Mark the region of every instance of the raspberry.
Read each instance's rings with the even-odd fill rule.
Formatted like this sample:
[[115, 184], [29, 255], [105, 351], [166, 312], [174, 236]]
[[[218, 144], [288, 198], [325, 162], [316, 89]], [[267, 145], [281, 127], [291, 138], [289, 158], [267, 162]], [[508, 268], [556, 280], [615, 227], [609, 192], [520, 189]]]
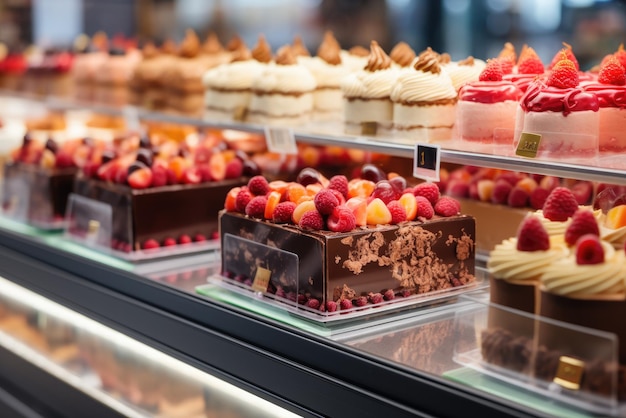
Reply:
[[568, 245], [573, 246], [581, 236], [588, 234], [599, 236], [599, 228], [596, 220], [593, 214], [590, 210], [579, 210], [573, 215], [571, 224], [568, 227], [565, 232], [565, 240]]
[[182, 245], [184, 244], [188, 244], [192, 242], [192, 240], [190, 236], [186, 234], [182, 234], [178, 239], [178, 243]]
[[276, 289], [275, 296], [283, 298], [287, 297], [286, 296], [286, 294], [283, 288], [281, 287], [280, 287]]
[[177, 243], [175, 239], [171, 237], [166, 237], [168, 238], [164, 239], [163, 244], [164, 247], [169, 247], [177, 245]]
[[507, 200], [507, 204], [511, 207], [524, 207], [527, 205], [529, 198], [529, 193], [524, 189], [518, 186], [512, 188], [511, 192], [510, 192]]
[[322, 189], [315, 195], [314, 199], [314, 203], [317, 210], [320, 214], [325, 215], [329, 215], [334, 211], [335, 207], [339, 205], [339, 201], [332, 191], [326, 189]]
[[513, 187], [510, 182], [505, 179], [500, 179], [495, 182], [491, 197], [491, 202], [495, 204], [506, 204], [508, 200], [508, 197]]
[[525, 47], [520, 55], [518, 63], [518, 74], [543, 74], [545, 70], [544, 66], [542, 62], [532, 47]]
[[537, 210], [542, 209], [550, 193], [548, 190], [541, 187], [537, 187], [532, 191], [530, 198], [530, 204], [533, 209]]
[[360, 307], [364, 306], [368, 304], [368, 300], [366, 296], [361, 296], [356, 299], [354, 304], [358, 307]]
[[159, 242], [154, 239], [149, 239], [145, 241], [142, 246], [143, 249], [152, 249], [159, 248], [160, 246]]
[[348, 182], [346, 176], [341, 175], [337, 175], [332, 177], [329, 181], [328, 189], [330, 189], [339, 191], [344, 197], [346, 200], [348, 197], [348, 191], [349, 193]]
[[242, 188], [237, 195], [235, 201], [235, 208], [238, 212], [243, 213], [245, 213], [245, 209], [248, 203], [249, 203], [253, 196], [252, 195], [247, 188]]
[[303, 294], [298, 294], [296, 300], [298, 304], [305, 305], [303, 304], [307, 303], [307, 297]]
[[351, 300], [347, 299], [342, 299], [340, 302], [339, 306], [341, 310], [347, 310], [352, 308], [353, 306]]
[[332, 192], [337, 199], [339, 205], [345, 204], [346, 200], [344, 196], [340, 191], [333, 189], [329, 189], [331, 188], [327, 189]]
[[388, 208], [392, 216], [391, 223], [394, 225], [407, 220], [407, 214], [405, 209], [397, 200], [393, 200], [387, 204], [387, 208]]
[[334, 301], [330, 301], [326, 302], [326, 311], [329, 312], [335, 312], [337, 309], [337, 303]]
[[340, 205], [335, 207], [332, 213], [327, 220], [327, 226], [329, 230], [336, 232], [348, 232], [352, 230], [356, 227], [356, 218], [354, 214], [351, 209], [344, 205]]
[[267, 179], [260, 175], [251, 178], [248, 183], [248, 189], [253, 195], [258, 196], [264, 195], [268, 193], [270, 189]]
[[598, 78], [598, 82], [605, 84], [618, 85], [622, 85], [626, 84], [626, 75], [625, 70], [621, 63], [613, 56], [608, 59], [607, 63], [601, 66]]
[[517, 250], [522, 251], [544, 251], [549, 249], [550, 247], [549, 237], [547, 232], [538, 217], [529, 214], [522, 222], [517, 233]]
[[245, 210], [245, 214], [250, 217], [261, 219], [265, 218], [264, 217], [265, 208], [267, 204], [267, 198], [264, 196], [256, 196], [250, 200], [250, 201], [246, 206]]
[[416, 196], [420, 196], [424, 197], [433, 205], [436, 203], [440, 196], [439, 188], [436, 184], [432, 183], [419, 183], [413, 190], [413, 194]]
[[442, 196], [437, 202], [434, 207], [435, 213], [441, 216], [446, 217], [454, 216], [460, 212], [460, 206], [459, 202], [455, 199], [447, 196]]
[[406, 289], [404, 289], [403, 291], [402, 289], [401, 296], [404, 297], [408, 297], [412, 295], [412, 292], [410, 290]]
[[383, 295], [380, 293], [371, 293], [371, 291], [368, 295], [369, 302], [373, 304], [383, 303]]
[[273, 215], [273, 222], [278, 223], [288, 223], [291, 221], [293, 212], [296, 206], [295, 202], [286, 201], [278, 204], [275, 209]]
[[564, 187], [557, 187], [549, 195], [543, 207], [543, 216], [552, 221], [557, 221], [561, 222], [565, 221], [577, 211], [578, 207], [578, 203], [570, 190]]
[[493, 60], [488, 60], [486, 67], [482, 71], [479, 76], [479, 81], [502, 81], [503, 75], [502, 66], [500, 60], [496, 59], [491, 59]]
[[300, 220], [299, 225], [302, 229], [320, 230], [324, 229], [324, 220], [322, 216], [318, 211], [314, 210], [310, 210], [305, 212]]
[[557, 62], [547, 80], [547, 85], [563, 89], [576, 87], [579, 83], [579, 79], [578, 70], [573, 62], [567, 58], [566, 54], [562, 51], [562, 59]]
[[237, 178], [241, 176], [243, 172], [243, 163], [241, 159], [237, 158], [234, 158], [226, 164], [225, 173], [225, 179], [232, 179]]
[[574, 54], [573, 53], [571, 45], [567, 44], [568, 43], [563, 42], [564, 48], [555, 54], [551, 63], [548, 68], [552, 70], [558, 63], [559, 61], [563, 59], [563, 54], [565, 54], [565, 57], [574, 64], [576, 71], [580, 70], [579, 64]]
[[319, 309], [320, 305], [320, 301], [314, 298], [310, 298], [306, 303], [306, 306], [312, 309]]
[[586, 234], [579, 238], [576, 243], [576, 263], [579, 265], [587, 265], [600, 264], [604, 262], [604, 250], [598, 236], [591, 234]]
[[395, 294], [393, 290], [391, 289], [387, 289], [383, 294], [383, 296], [384, 300], [389, 301], [394, 299], [395, 298]]
[[418, 205], [417, 213], [416, 217], [422, 217], [426, 219], [431, 219], [434, 215], [434, 210], [432, 205], [430, 201], [426, 198], [422, 196], [416, 196], [417, 205]]

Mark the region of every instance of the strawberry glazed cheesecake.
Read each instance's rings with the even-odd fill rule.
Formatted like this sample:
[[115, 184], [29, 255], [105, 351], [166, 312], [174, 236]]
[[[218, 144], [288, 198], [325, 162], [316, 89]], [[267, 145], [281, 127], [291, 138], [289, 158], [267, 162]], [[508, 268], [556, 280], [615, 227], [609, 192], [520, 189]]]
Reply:
[[515, 138], [518, 142], [521, 133], [529, 133], [542, 136], [538, 145], [537, 156], [559, 159], [596, 157], [598, 152], [599, 111], [599, 102], [597, 97], [594, 93], [588, 92], [579, 86], [579, 74], [573, 62], [562, 52], [562, 59], [556, 64], [545, 82], [538, 80], [531, 84], [521, 100], [516, 119]]
[[490, 60], [484, 70], [480, 75], [479, 81], [463, 85], [459, 92], [457, 107], [457, 128], [459, 137], [463, 140], [488, 144], [513, 144], [516, 113], [522, 93], [515, 83], [503, 79], [501, 64], [499, 60]]
[[519, 58], [516, 68], [516, 72], [503, 76], [504, 80], [511, 81], [517, 85], [522, 92], [526, 92], [530, 84], [534, 81], [545, 76], [545, 67], [533, 48], [526, 46], [524, 46]]
[[[328, 179], [312, 168], [304, 168], [294, 182], [268, 181], [262, 176], [252, 177], [246, 186], [233, 188], [228, 194], [220, 220], [222, 275], [225, 283], [262, 293], [265, 297], [294, 306], [310, 313], [325, 316], [371, 308], [377, 305], [411, 300], [474, 283], [475, 225], [473, 217], [459, 214], [460, 206], [456, 200], [440, 195], [436, 184], [408, 189], [404, 178], [396, 177], [391, 179], [385, 174], [376, 182], [362, 178], [349, 179], [340, 175]], [[259, 287], [259, 277], [262, 273], [267, 280]]]

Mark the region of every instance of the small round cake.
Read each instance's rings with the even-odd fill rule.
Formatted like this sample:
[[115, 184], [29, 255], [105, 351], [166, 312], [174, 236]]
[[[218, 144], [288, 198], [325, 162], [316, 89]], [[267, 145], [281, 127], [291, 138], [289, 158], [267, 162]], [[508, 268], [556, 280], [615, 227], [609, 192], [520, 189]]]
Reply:
[[505, 75], [503, 78], [508, 81], [514, 82], [522, 92], [526, 92], [531, 83], [536, 80], [544, 77], [545, 71], [544, 65], [536, 53], [533, 48], [525, 46], [521, 53], [517, 64], [515, 73]]
[[448, 64], [443, 66], [443, 68], [449, 75], [452, 81], [454, 88], [458, 91], [467, 84], [475, 82], [479, 80], [481, 74], [487, 65], [485, 61], [469, 56], [465, 59], [457, 62], [451, 62]]

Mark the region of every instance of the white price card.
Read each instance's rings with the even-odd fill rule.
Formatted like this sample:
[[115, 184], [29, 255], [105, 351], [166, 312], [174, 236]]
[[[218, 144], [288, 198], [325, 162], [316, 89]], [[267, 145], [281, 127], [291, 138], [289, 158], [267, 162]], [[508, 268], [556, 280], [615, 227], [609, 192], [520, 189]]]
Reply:
[[279, 127], [266, 127], [265, 130], [266, 143], [268, 151], [280, 154], [293, 155], [297, 155], [297, 147], [294, 133], [292, 129]]
[[125, 106], [123, 109], [123, 114], [125, 121], [127, 131], [136, 132], [141, 132], [141, 128], [142, 129], [139, 115], [139, 111], [137, 107], [133, 106]]
[[439, 145], [427, 144], [419, 144], [415, 144], [414, 155], [413, 176], [422, 179], [429, 181], [440, 181], [440, 153], [441, 149]]

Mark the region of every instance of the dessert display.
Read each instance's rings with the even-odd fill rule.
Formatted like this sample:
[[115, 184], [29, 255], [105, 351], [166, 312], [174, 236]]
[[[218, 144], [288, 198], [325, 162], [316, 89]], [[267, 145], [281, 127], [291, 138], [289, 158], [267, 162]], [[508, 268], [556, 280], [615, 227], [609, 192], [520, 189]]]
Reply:
[[515, 117], [522, 91], [511, 81], [505, 81], [500, 60], [491, 60], [479, 76], [479, 81], [466, 84], [460, 88], [458, 99], [456, 119], [458, 136], [463, 140], [488, 144], [513, 144], [515, 124]]
[[618, 153], [626, 150], [626, 135], [623, 128], [626, 121], [626, 85], [626, 80], [625, 69], [616, 57], [612, 56], [601, 66], [597, 82], [588, 84], [584, 87], [585, 91], [593, 93], [598, 97], [599, 107], [598, 113], [599, 117], [599, 136], [598, 143], [600, 152], [613, 152]]
[[166, 107], [167, 97], [164, 84], [166, 80], [165, 76], [169, 71], [170, 66], [175, 63], [176, 46], [172, 40], [164, 42], [159, 48], [150, 43], [143, 46], [142, 53], [142, 59], [136, 66], [130, 82], [130, 86], [132, 94], [132, 102], [148, 109], [163, 109]]
[[391, 59], [378, 44], [375, 40], [371, 42], [367, 65], [363, 69], [349, 74], [341, 81], [341, 87], [344, 99], [344, 120], [346, 132], [354, 134], [375, 134], [378, 129], [390, 130], [393, 122], [393, 104], [390, 97], [392, 89], [398, 75], [398, 70], [392, 67]]
[[349, 181], [344, 175], [338, 175], [328, 179], [314, 169], [306, 168], [300, 172], [296, 182], [268, 181], [262, 176], [252, 177], [246, 186], [232, 189], [228, 194], [220, 218], [220, 231], [222, 258], [222, 280], [231, 285], [261, 292], [271, 300], [297, 308], [298, 312], [320, 318], [406, 301], [410, 303], [459, 287], [470, 287], [476, 280], [474, 276], [474, 251], [475, 230], [473, 217], [459, 213], [458, 201], [441, 195], [436, 185], [427, 182], [408, 188], [405, 179], [399, 176], [388, 176], [374, 165], [365, 165], [360, 177]]
[[561, 60], [556, 63], [545, 83], [539, 80], [530, 85], [521, 100], [516, 121], [516, 141], [521, 133], [530, 133], [540, 135], [541, 139], [537, 151], [537, 156], [562, 159], [567, 158], [585, 158], [594, 157], [598, 154], [599, 111], [599, 102], [597, 97], [594, 93], [588, 92], [579, 86], [579, 74], [574, 62], [567, 58], [566, 53], [562, 52]]
[[309, 70], [302, 65], [298, 64], [297, 60], [290, 46], [286, 45], [280, 48], [277, 52], [274, 63], [266, 65], [252, 83], [252, 97], [250, 101], [248, 112], [248, 119], [251, 123], [270, 124], [290, 126], [304, 124], [311, 120], [314, 107], [314, 99], [313, 94], [316, 87], [315, 79]]
[[208, 71], [203, 76], [203, 82], [205, 89], [205, 117], [212, 120], [246, 121], [248, 109], [252, 95], [252, 86], [255, 79], [260, 76], [265, 64], [271, 60], [271, 51], [269, 45], [263, 36], [260, 36], [257, 44], [251, 53], [242, 42], [238, 50], [233, 53], [233, 61], [219, 66]]
[[99, 32], [93, 36], [86, 49], [77, 54], [74, 59], [72, 70], [72, 75], [74, 82], [74, 94], [77, 99], [89, 102], [95, 100], [96, 77], [99, 70], [105, 62], [108, 56], [109, 41], [105, 33]]
[[403, 71], [397, 78], [391, 90], [390, 97], [393, 104], [392, 111], [393, 127], [401, 136], [414, 141], [427, 142], [452, 139], [452, 130], [456, 117], [457, 93], [448, 74], [442, 70], [439, 61], [439, 55], [430, 49], [421, 53], [413, 67], [415, 71]]

